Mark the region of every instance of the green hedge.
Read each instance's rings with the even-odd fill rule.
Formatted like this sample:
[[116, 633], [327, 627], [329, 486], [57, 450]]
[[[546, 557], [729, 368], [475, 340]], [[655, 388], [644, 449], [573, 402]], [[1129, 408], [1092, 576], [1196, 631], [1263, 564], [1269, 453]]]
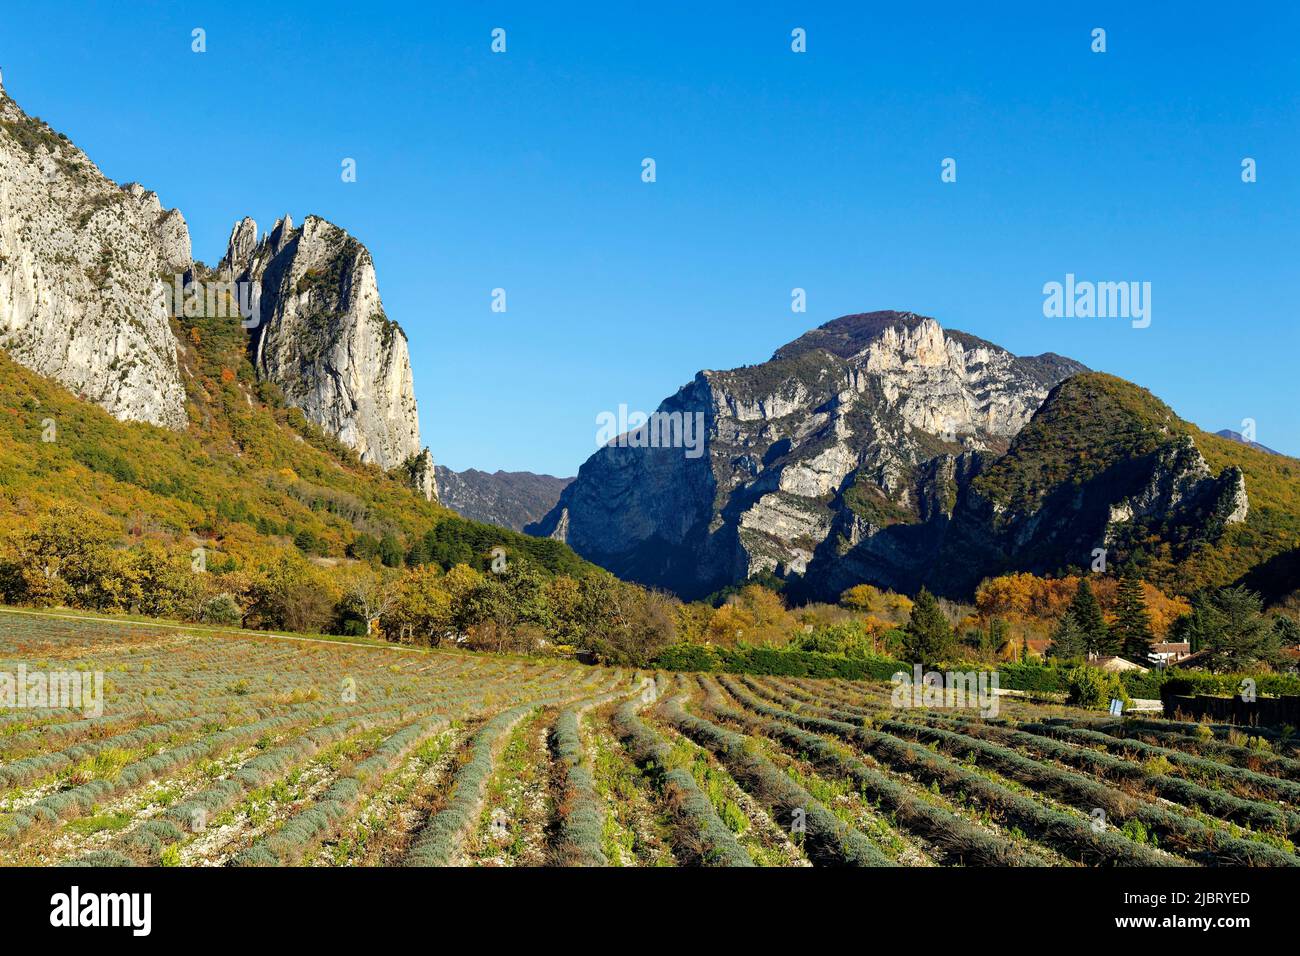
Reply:
[[719, 670], [719, 661], [711, 646], [691, 643], [682, 643], [669, 646], [661, 652], [654, 663], [657, 668], [666, 670], [688, 672]]
[[1231, 697], [1240, 693], [1242, 681], [1247, 678], [1254, 680], [1257, 694], [1264, 696], [1300, 696], [1300, 678], [1293, 675], [1267, 673], [1263, 674], [1236, 673], [1230, 674], [1215, 674], [1197, 671], [1180, 671], [1176, 669], [1167, 675], [1161, 686], [1161, 692], [1172, 695], [1195, 695], [1199, 694]]
[[[853, 657], [819, 652], [746, 647], [725, 648], [696, 644], [678, 644], [665, 649], [655, 661], [655, 666], [663, 670], [739, 673], [759, 675], [887, 681], [900, 670], [912, 674], [913, 664], [884, 657]], [[999, 687], [1036, 692], [1065, 692], [1067, 686], [1063, 671], [1053, 666], [1012, 663], [998, 665]], [[955, 663], [939, 668], [958, 670], [993, 670], [988, 664]]]
[[[666, 648], [654, 662], [662, 670], [738, 673], [756, 675], [888, 681], [898, 671], [912, 672], [912, 664], [883, 657], [854, 657], [810, 651], [746, 647], [723, 648], [683, 642]], [[1165, 671], [1123, 672], [1116, 675], [1131, 698], [1154, 699], [1162, 697], [1162, 690], [1170, 681], [1178, 681], [1177, 694], [1237, 694], [1243, 677], [1253, 677], [1258, 693], [1265, 696], [1300, 695], [1300, 677], [1282, 674], [1217, 674], [1173, 668]], [[1068, 693], [1070, 685], [1067, 675], [1071, 668], [1034, 662], [989, 664], [952, 661], [937, 668], [943, 670], [997, 670], [1000, 688], [1037, 693]]]
[[[1039, 693], [1065, 693], [1068, 689], [1068, 683], [1065, 677], [1065, 669], [1052, 665], [1045, 665], [1032, 663], [1007, 663], [995, 666], [999, 676], [999, 688]], [[953, 665], [953, 669], [978, 669], [989, 665]]]
[[883, 657], [854, 657], [810, 651], [794, 651], [738, 646], [734, 648], [721, 648], [708, 645], [678, 644], [665, 649], [654, 662], [659, 669], [679, 671], [703, 671], [752, 674], [759, 675], [846, 679], [853, 680], [887, 680], [899, 670], [911, 670], [909, 665]]

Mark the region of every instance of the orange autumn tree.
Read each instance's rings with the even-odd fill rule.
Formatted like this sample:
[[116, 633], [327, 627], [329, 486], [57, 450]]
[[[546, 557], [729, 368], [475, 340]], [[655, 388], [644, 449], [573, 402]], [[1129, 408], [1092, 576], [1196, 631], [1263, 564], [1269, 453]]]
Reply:
[[1069, 605], [1077, 588], [1078, 578], [1073, 576], [1060, 579], [1042, 578], [1029, 573], [1014, 573], [987, 580], [976, 591], [976, 607], [979, 617], [986, 622], [999, 617], [1015, 623], [1034, 622], [1058, 618]]
[[[990, 579], [981, 584], [976, 593], [976, 608], [979, 619], [986, 624], [996, 618], [1037, 631], [1058, 621], [1070, 603], [1079, 583], [1078, 575], [1055, 578], [1040, 577], [1029, 573], [1014, 573]], [[1151, 617], [1152, 628], [1158, 639], [1164, 637], [1173, 621], [1190, 610], [1190, 604], [1182, 597], [1168, 595], [1145, 580], [1141, 585]], [[1108, 624], [1114, 621], [1118, 594], [1119, 578], [1114, 575], [1091, 575], [1090, 582]]]
[[787, 610], [781, 597], [774, 592], [760, 585], [753, 584], [747, 586], [714, 611], [707, 625], [707, 639], [720, 646], [733, 646], [739, 643], [764, 646], [783, 646], [788, 642], [795, 622]]

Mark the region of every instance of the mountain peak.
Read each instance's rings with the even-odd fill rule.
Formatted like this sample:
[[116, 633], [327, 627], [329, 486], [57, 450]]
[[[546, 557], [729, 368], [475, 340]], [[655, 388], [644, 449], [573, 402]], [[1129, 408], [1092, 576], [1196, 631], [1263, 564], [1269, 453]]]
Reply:
[[1283, 454], [1258, 442], [1248, 439], [1242, 434], [1234, 430], [1225, 428], [1214, 433], [1218, 436], [1248, 446], [1256, 450], [1275, 455]]
[[[809, 351], [820, 349], [845, 360], [853, 356], [893, 333], [912, 332], [923, 327], [928, 330], [927, 338], [933, 338], [933, 328], [940, 329], [944, 337], [955, 342], [967, 351], [982, 349], [1005, 355], [1013, 355], [1008, 350], [984, 339], [959, 330], [943, 328], [936, 319], [910, 311], [878, 310], [842, 316], [805, 333], [776, 351], [772, 360], [795, 358]], [[1066, 377], [1089, 370], [1083, 364], [1052, 352], [1034, 356], [1016, 356], [1023, 371], [1044, 385], [1050, 386]]]
[[[889, 310], [846, 315], [803, 335], [762, 364], [700, 375], [659, 408], [701, 422], [707, 453], [687, 456], [682, 448], [607, 445], [589, 459], [550, 514], [533, 530], [563, 538], [580, 553], [620, 575], [696, 597], [763, 572], [788, 573], [835, 565], [838, 540], [847, 548], [888, 524], [926, 524], [951, 512], [955, 483], [968, 480], [976, 454], [999, 454], [1039, 407], [1052, 385], [1084, 368], [1068, 360], [1022, 359], [977, 337], [945, 331], [933, 317]], [[900, 561], [901, 548], [877, 558], [877, 582], [908, 588], [934, 546], [911, 548], [916, 558]]]
[[928, 319], [913, 312], [890, 310], [880, 310], [841, 316], [805, 333], [777, 350], [772, 359], [792, 358], [812, 349], [822, 349], [841, 358], [847, 358], [859, 352], [870, 342], [878, 338], [891, 328], [912, 329]]
[[984, 576], [1019, 570], [1049, 573], [1090, 565], [1100, 547], [1117, 564], [1139, 557], [1156, 577], [1234, 532], [1256, 512], [1247, 494], [1282, 486], [1286, 476], [1267, 475], [1267, 457], [1247, 449], [1225, 461], [1223, 441], [1197, 432], [1146, 389], [1053, 354], [1022, 358], [974, 336], [944, 330], [930, 317], [891, 311], [844, 316], [804, 336], [762, 365], [702, 374], [660, 408], [670, 414], [698, 415], [705, 433], [703, 454], [687, 455], [681, 447], [609, 444], [590, 457], [549, 515], [530, 530], [564, 540], [583, 556], [624, 577], [697, 598], [765, 573], [789, 578], [793, 596], [827, 599], [862, 581], [910, 593], [925, 584], [935, 592], [967, 598]]

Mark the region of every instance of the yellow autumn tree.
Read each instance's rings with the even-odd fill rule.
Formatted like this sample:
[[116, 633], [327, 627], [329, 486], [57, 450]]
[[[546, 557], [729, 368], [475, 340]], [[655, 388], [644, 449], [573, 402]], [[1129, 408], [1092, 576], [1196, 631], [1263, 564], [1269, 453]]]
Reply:
[[846, 607], [863, 612], [870, 612], [876, 610], [881, 598], [880, 591], [873, 586], [865, 583], [852, 586], [843, 592], [840, 597], [840, 603]]

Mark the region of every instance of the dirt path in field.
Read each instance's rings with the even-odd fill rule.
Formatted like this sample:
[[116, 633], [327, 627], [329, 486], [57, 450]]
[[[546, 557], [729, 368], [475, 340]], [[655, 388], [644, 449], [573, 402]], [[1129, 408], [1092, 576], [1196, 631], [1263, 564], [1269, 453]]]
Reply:
[[469, 745], [484, 721], [477, 717], [454, 725], [443, 749], [436, 753], [417, 754], [416, 758], [422, 765], [409, 785], [409, 792], [404, 802], [393, 802], [382, 826], [382, 831], [367, 839], [365, 850], [355, 865], [376, 866], [400, 866], [406, 857], [413, 839], [430, 818], [440, 811], [449, 795], [457, 773], [469, 757]]
[[419, 801], [434, 791], [445, 778], [459, 748], [466, 738], [464, 726], [456, 726], [419, 746], [379, 788], [363, 800], [350, 820], [343, 825], [335, 838], [325, 841], [312, 857], [311, 866], [394, 866], [400, 861], [411, 834], [423, 818], [419, 809]]
[[612, 866], [676, 866], [671, 849], [671, 821], [659, 802], [650, 781], [630, 759], [610, 727], [608, 717], [611, 708], [604, 708], [588, 717], [584, 741], [598, 796], [605, 802], [606, 815], [602, 840], [602, 850]]
[[813, 865], [800, 848], [762, 805], [738, 783], [712, 753], [685, 737], [663, 721], [648, 719], [647, 723], [651, 724], [670, 745], [677, 765], [691, 773], [701, 791], [710, 801], [719, 817], [736, 836], [737, 840], [758, 866], [775, 867], [809, 867]]
[[553, 757], [550, 747], [550, 737], [557, 713], [554, 708], [545, 708], [526, 718], [513, 730], [498, 757], [487, 787], [480, 819], [463, 846], [457, 865], [482, 866], [542, 866], [546, 864], [547, 839], [557, 802]]

